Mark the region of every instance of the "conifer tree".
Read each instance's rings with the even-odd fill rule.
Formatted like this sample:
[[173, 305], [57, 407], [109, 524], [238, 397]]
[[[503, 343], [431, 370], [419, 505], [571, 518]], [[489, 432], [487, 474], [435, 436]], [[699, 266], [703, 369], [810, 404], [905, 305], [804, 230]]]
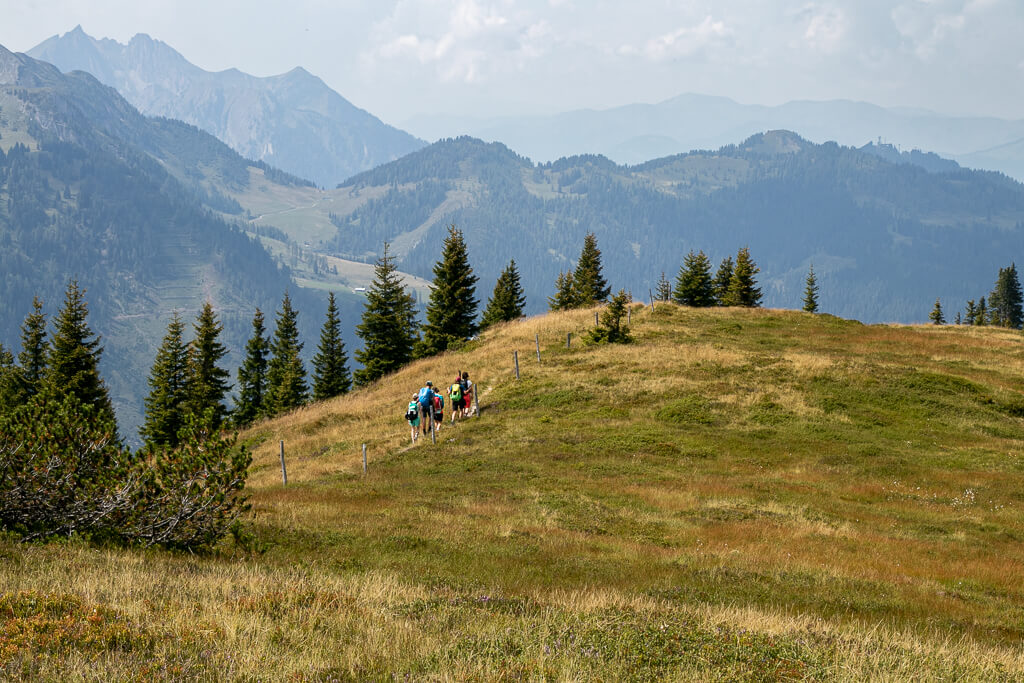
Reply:
[[611, 291], [610, 287], [602, 275], [601, 253], [597, 246], [596, 236], [592, 232], [588, 232], [585, 237], [583, 247], [572, 276], [576, 298], [575, 307], [583, 308], [607, 301]]
[[[715, 305], [715, 284], [711, 275], [711, 265], [709, 260], [702, 250], [695, 253], [691, 250], [686, 256], [677, 276], [672, 298], [677, 304], [698, 307], [707, 307]], [[731, 274], [731, 259], [730, 262], [730, 276]]]
[[761, 299], [761, 290], [757, 287], [754, 277], [760, 270], [750, 256], [748, 248], [744, 247], [739, 250], [724, 302], [728, 306], [759, 307]]
[[389, 244], [385, 243], [383, 256], [375, 264], [375, 276], [370, 288], [361, 321], [357, 328], [357, 334], [364, 342], [363, 349], [355, 351], [355, 357], [364, 366], [353, 374], [357, 386], [364, 386], [410, 361], [417, 333], [414, 297], [407, 293], [397, 273], [394, 258], [389, 252]]
[[611, 300], [601, 316], [599, 325], [589, 332], [588, 341], [595, 343], [630, 343], [633, 339], [629, 334], [629, 328], [623, 323], [623, 319], [626, 315], [626, 308], [630, 302], [630, 297], [624, 290], [620, 290]]
[[946, 323], [940, 301], [937, 297], [933, 309], [929, 315], [930, 322], [935, 325], [943, 325]]
[[18, 357], [20, 368], [20, 374], [27, 398], [35, 395], [42, 390], [46, 372], [49, 345], [46, 339], [46, 317], [42, 310], [42, 303], [38, 297], [33, 297], [33, 312], [27, 316], [21, 328], [22, 350]]
[[966, 306], [964, 321], [964, 325], [975, 325], [976, 309], [976, 305], [974, 300], [968, 300]]
[[314, 367], [313, 380], [313, 398], [317, 401], [325, 400], [348, 392], [351, 387], [351, 378], [348, 366], [348, 360], [341, 334], [339, 316], [334, 293], [330, 291], [325, 322], [322, 328], [318, 348], [312, 362]]
[[15, 364], [14, 355], [0, 343], [0, 415], [10, 412], [23, 403], [22, 384], [20, 369]]
[[815, 314], [818, 310], [818, 301], [817, 297], [819, 289], [816, 279], [812, 264], [810, 267], [806, 280], [803, 302], [803, 311]]
[[553, 311], [573, 309], [577, 307], [577, 299], [574, 287], [574, 283], [573, 270], [566, 272], [561, 272], [556, 280], [555, 293], [553, 296], [548, 298], [549, 310]]
[[107, 388], [99, 373], [99, 362], [102, 350], [100, 336], [94, 337], [87, 323], [88, 307], [84, 299], [84, 290], [80, 288], [76, 280], [71, 280], [67, 285], [64, 304], [54, 322], [54, 331], [51, 340], [45, 383], [46, 389], [56, 396], [72, 395], [80, 402], [94, 407], [97, 415], [114, 421], [114, 414]]
[[281, 310], [278, 314], [273, 339], [270, 345], [271, 356], [268, 363], [267, 382], [267, 389], [265, 397], [265, 412], [269, 415], [276, 415], [298, 407], [306, 402], [308, 393], [305, 369], [301, 360], [300, 353], [304, 345], [299, 339], [297, 324], [298, 311], [293, 310], [289, 294], [286, 292], [283, 299]]
[[522, 317], [525, 304], [525, 297], [520, 281], [520, 277], [513, 259], [498, 277], [492, 296], [488, 301], [480, 323], [481, 330], [496, 323], [512, 321]]
[[422, 328], [423, 340], [416, 345], [415, 354], [418, 358], [436, 354], [475, 335], [478, 330], [476, 321], [478, 301], [475, 297], [475, 285], [478, 279], [473, 273], [469, 262], [463, 233], [451, 224], [444, 242], [441, 260], [433, 266], [433, 279], [430, 296], [426, 310], [426, 324]]
[[1019, 329], [1024, 319], [1024, 311], [1022, 311], [1022, 296], [1021, 287], [1017, 276], [1015, 263], [1008, 267], [999, 269], [997, 281], [988, 301], [991, 323], [995, 325]]
[[984, 326], [988, 324], [988, 315], [986, 301], [985, 297], [981, 297], [975, 309], [975, 314], [973, 324], [976, 326]]
[[662, 270], [660, 278], [656, 286], [655, 293], [656, 300], [667, 302], [671, 300], [672, 296], [672, 286], [665, 276], [665, 272]]
[[189, 348], [190, 397], [189, 408], [193, 415], [202, 416], [209, 410], [211, 414], [211, 427], [215, 429], [221, 425], [228, 412], [224, 402], [230, 389], [229, 372], [218, 365], [228, 351], [218, 338], [222, 330], [222, 325], [218, 320], [210, 302], [206, 300], [194, 326], [195, 336]]
[[721, 306], [727, 305], [725, 302], [727, 297], [733, 274], [734, 266], [732, 257], [727, 257], [722, 260], [713, 280], [713, 287], [715, 302], [716, 305]]
[[961, 325], [962, 323], [961, 316], [961, 312], [957, 311], [955, 316], [954, 323], [956, 325]]
[[257, 307], [252, 323], [252, 335], [246, 344], [244, 361], [237, 371], [238, 385], [238, 398], [233, 413], [234, 422], [239, 425], [246, 425], [251, 423], [264, 413], [267, 382], [269, 343], [264, 325], [264, 316]]
[[150, 392], [144, 401], [145, 409], [144, 421], [139, 434], [148, 445], [175, 447], [178, 443], [178, 433], [185, 423], [190, 395], [190, 376], [188, 347], [183, 339], [184, 324], [176, 310], [154, 360], [148, 381]]

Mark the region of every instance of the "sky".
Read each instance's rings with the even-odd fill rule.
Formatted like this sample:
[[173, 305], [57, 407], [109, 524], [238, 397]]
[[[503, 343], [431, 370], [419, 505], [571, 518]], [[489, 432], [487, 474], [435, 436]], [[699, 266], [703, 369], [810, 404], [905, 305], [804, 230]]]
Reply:
[[0, 0], [0, 44], [13, 51], [26, 51], [51, 36], [81, 26], [90, 36], [127, 42], [138, 32], [163, 41], [206, 70], [234, 68], [263, 77], [302, 66], [354, 103], [396, 126], [423, 115], [442, 114], [475, 117], [551, 113], [584, 108], [606, 108], [637, 102], [656, 103], [683, 93], [722, 95], [746, 104], [776, 105], [793, 100], [852, 99], [883, 105], [929, 109], [944, 114], [1024, 118], [1024, 0], [589, 0], [290, 0], [286, 2], [259, 0]]

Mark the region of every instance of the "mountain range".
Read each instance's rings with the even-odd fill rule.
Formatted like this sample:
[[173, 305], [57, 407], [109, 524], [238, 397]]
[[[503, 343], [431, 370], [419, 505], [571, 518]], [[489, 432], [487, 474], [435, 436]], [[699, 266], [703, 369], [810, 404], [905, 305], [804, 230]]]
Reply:
[[795, 101], [778, 106], [746, 105], [728, 98], [693, 94], [684, 94], [656, 104], [633, 104], [601, 110], [577, 110], [553, 115], [480, 119], [446, 116], [420, 116], [404, 122], [406, 128], [427, 139], [466, 134], [490, 141], [499, 141], [535, 160], [550, 161], [566, 156], [598, 152], [622, 164], [637, 164], [651, 159], [694, 150], [718, 148], [767, 130], [784, 129], [797, 131], [806, 139], [821, 143], [833, 141], [854, 147], [873, 141], [896, 145], [905, 150], [917, 149], [934, 152], [973, 168], [999, 171], [1024, 181], [1024, 120], [1009, 120], [987, 117], [951, 117], [920, 109], [886, 108], [867, 103], [843, 100], [823, 101]]
[[259, 160], [325, 187], [333, 187], [354, 174], [395, 159], [426, 144], [355, 106], [301, 67], [277, 76], [258, 78], [234, 69], [213, 73], [193, 65], [171, 47], [144, 34], [135, 35], [126, 45], [110, 39], [98, 40], [87, 35], [80, 26], [63, 35], [55, 35], [27, 52], [29, 56], [53, 64], [63, 71], [83, 70], [117, 90], [143, 114], [183, 120], [219, 138], [246, 158]]

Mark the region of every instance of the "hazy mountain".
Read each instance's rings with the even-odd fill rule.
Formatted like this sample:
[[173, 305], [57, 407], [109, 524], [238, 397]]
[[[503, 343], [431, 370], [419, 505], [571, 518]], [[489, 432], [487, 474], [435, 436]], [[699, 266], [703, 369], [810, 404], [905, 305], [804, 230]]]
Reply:
[[600, 156], [577, 156], [537, 165], [500, 144], [469, 138], [444, 140], [397, 161], [359, 175], [333, 194], [355, 203], [331, 213], [338, 233], [322, 247], [340, 255], [367, 258], [385, 238], [393, 242], [402, 269], [426, 277], [437, 260], [446, 225], [453, 222], [465, 231], [470, 257], [486, 298], [501, 268], [513, 257], [522, 272], [530, 311], [543, 311], [559, 272], [573, 267], [587, 230], [596, 232], [610, 283], [646, 300], [662, 271], [673, 280], [687, 251], [703, 249], [716, 263], [747, 245], [760, 266], [766, 305], [799, 308], [808, 267], [813, 263], [821, 288], [824, 311], [868, 321], [925, 321], [936, 297], [942, 297], [950, 316], [968, 299], [988, 295], [999, 269], [1024, 253], [1024, 186], [999, 174], [961, 169], [944, 159], [924, 158], [950, 171], [930, 172], [896, 152], [894, 161], [885, 160], [886, 150], [813, 144], [792, 133], [776, 130], [715, 151], [675, 155], [628, 168]]
[[213, 134], [247, 158], [256, 159], [329, 188], [356, 173], [397, 158], [423, 146], [423, 142], [356, 107], [301, 67], [279, 76], [259, 78], [231, 69], [213, 74], [194, 65], [169, 46], [144, 34], [137, 35], [126, 45], [110, 39], [94, 40], [79, 27], [61, 36], [54, 36], [27, 52], [31, 57], [52, 63], [63, 71], [84, 70], [118, 91], [144, 114], [180, 119]]
[[857, 146], [880, 139], [906, 150], [917, 148], [961, 161], [965, 165], [1003, 172], [1024, 181], [1024, 120], [1011, 121], [993, 118], [950, 117], [916, 109], [884, 108], [865, 103], [841, 100], [829, 101], [797, 101], [778, 106], [744, 105], [727, 98], [685, 94], [657, 104], [634, 104], [602, 110], [580, 110], [549, 116], [502, 118], [486, 120], [437, 116], [414, 118], [404, 124], [414, 133], [428, 139], [466, 134], [492, 141], [500, 141], [532, 159], [546, 161], [577, 154], [600, 153], [620, 163], [635, 164], [653, 158], [697, 149], [715, 149], [765, 130], [782, 129], [795, 130], [810, 141]]
[[[315, 338], [323, 313], [321, 298], [294, 287], [288, 268], [280, 266], [260, 244], [222, 216], [242, 209], [227, 193], [245, 190], [255, 176], [261, 184], [294, 191], [302, 184], [271, 167], [257, 168], [212, 136], [177, 120], [145, 118], [115, 92], [83, 71], [63, 75], [56, 67], [0, 48], [0, 343], [19, 349], [19, 325], [30, 310], [33, 296], [39, 294], [51, 316], [59, 308], [66, 282], [74, 277], [86, 288], [92, 329], [103, 336], [105, 349], [101, 369], [111, 388], [123, 432], [131, 438], [140, 419], [148, 372], [173, 310], [178, 310], [189, 325], [204, 301], [210, 299], [224, 323], [224, 342], [237, 351], [243, 345], [255, 307], [262, 307], [270, 321], [285, 289], [291, 288], [307, 342]], [[347, 320], [353, 319], [360, 300], [353, 296], [343, 299]]]

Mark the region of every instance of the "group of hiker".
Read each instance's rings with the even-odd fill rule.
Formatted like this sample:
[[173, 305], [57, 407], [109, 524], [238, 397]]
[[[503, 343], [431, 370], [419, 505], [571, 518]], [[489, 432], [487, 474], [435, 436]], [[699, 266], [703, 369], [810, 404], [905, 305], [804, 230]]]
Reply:
[[432, 426], [437, 432], [444, 420], [445, 393], [450, 401], [451, 423], [455, 422], [457, 418], [469, 417], [473, 410], [472, 397], [474, 384], [470, 381], [468, 372], [461, 371], [456, 374], [455, 381], [444, 390], [437, 390], [429, 380], [412, 398], [407, 409], [406, 418], [411, 428], [411, 439], [415, 444], [423, 427], [424, 431]]

